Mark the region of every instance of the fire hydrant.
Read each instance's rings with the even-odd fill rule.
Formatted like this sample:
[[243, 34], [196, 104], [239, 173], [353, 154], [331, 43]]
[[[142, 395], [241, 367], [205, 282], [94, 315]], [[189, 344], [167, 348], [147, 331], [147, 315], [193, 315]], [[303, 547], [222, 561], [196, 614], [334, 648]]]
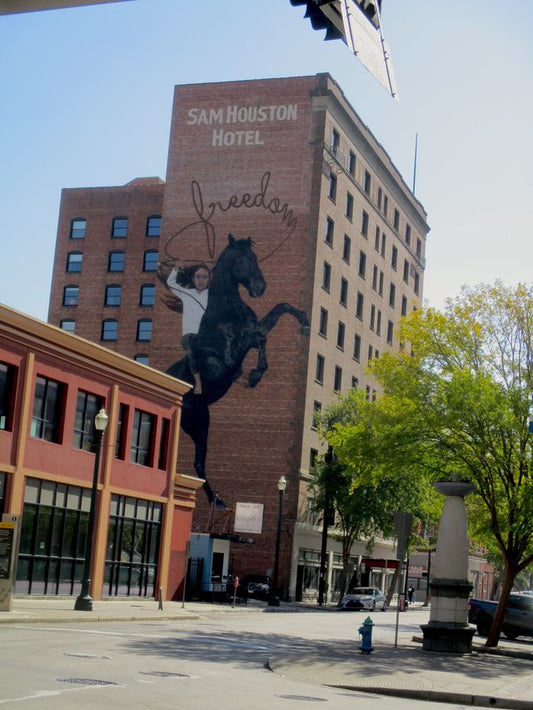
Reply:
[[373, 650], [372, 643], [372, 633], [373, 623], [372, 618], [368, 617], [363, 621], [363, 625], [359, 628], [358, 632], [362, 638], [362, 642], [360, 648], [361, 652], [366, 654], [370, 654]]

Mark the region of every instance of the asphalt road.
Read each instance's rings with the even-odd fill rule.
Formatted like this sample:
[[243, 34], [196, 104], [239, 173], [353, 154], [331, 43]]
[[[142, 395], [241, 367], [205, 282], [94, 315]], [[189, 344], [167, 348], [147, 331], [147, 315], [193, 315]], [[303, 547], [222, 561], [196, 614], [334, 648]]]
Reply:
[[[304, 663], [307, 654], [316, 654], [317, 643], [334, 639], [353, 639], [359, 645], [357, 630], [366, 613], [293, 613], [232, 615], [226, 614], [204, 619], [179, 621], [64, 624], [6, 625], [1, 629], [0, 666], [0, 708], [55, 710], [122, 708], [229, 710], [235, 708], [300, 710], [328, 702], [336, 710], [413, 709], [413, 701], [326, 688], [311, 682], [296, 681], [269, 671], [265, 666], [270, 654], [281, 651], [293, 654]], [[375, 638], [390, 642], [394, 640], [396, 614], [389, 612], [373, 614]], [[401, 615], [400, 636], [419, 633], [419, 624], [427, 620], [426, 612]], [[462, 707], [431, 702], [416, 701], [427, 710]]]

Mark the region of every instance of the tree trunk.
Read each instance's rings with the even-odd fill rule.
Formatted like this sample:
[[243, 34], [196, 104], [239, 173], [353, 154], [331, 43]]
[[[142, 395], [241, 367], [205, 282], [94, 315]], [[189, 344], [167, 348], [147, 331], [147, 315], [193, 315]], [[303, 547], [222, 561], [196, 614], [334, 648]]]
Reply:
[[490, 647], [496, 647], [499, 641], [507, 602], [513, 586], [515, 577], [517, 573], [515, 566], [511, 567], [506, 560], [505, 572], [502, 586], [500, 599], [494, 617], [493, 622], [486, 641], [485, 646]]
[[402, 564], [398, 563], [393, 575], [389, 589], [386, 594], [387, 600], [387, 606], [389, 607], [391, 603], [394, 594], [397, 588], [398, 584], [398, 577], [400, 573], [401, 569], [401, 565]]

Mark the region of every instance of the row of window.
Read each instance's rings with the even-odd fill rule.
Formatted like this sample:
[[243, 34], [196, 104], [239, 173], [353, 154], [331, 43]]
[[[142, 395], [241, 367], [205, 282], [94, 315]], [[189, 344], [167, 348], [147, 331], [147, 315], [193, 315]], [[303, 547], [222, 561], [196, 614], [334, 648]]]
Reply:
[[[381, 335], [382, 321], [382, 313], [372, 303], [370, 315], [370, 330], [374, 331], [378, 336]], [[326, 339], [328, 335], [328, 311], [322, 306], [320, 312], [318, 333]], [[345, 345], [345, 340], [346, 328], [344, 322], [339, 320], [337, 324], [336, 341], [336, 345], [339, 350], [344, 351]], [[393, 345], [394, 331], [394, 326], [393, 321], [389, 319], [387, 323], [387, 331], [386, 336], [388, 345]], [[354, 359], [359, 360], [359, 355], [354, 353]]]
[[[132, 412], [128, 405], [120, 404], [115, 451], [115, 458], [126, 459], [126, 433], [131, 427], [131, 438], [129, 456], [130, 462], [166, 469], [170, 421], [162, 417], [160, 443], [157, 456], [154, 448], [157, 419], [155, 415], [135, 408]], [[66, 430], [64, 416], [67, 392], [67, 384], [43, 376], [37, 375], [35, 383], [31, 427], [30, 433], [32, 437], [55, 443], [63, 443]], [[105, 404], [103, 397], [78, 389], [75, 415], [72, 427], [72, 448], [95, 452], [95, 437], [94, 420], [97, 413]], [[12, 430], [13, 407], [15, 384], [18, 373], [17, 368], [0, 362], [0, 429]]]
[[[117, 250], [109, 252], [107, 272], [123, 272], [125, 268], [125, 252]], [[71, 273], [79, 273], [82, 271], [83, 259], [83, 253], [78, 251], [72, 251], [67, 254], [66, 272]], [[157, 271], [158, 267], [159, 254], [158, 250], [146, 250], [143, 254], [143, 263], [142, 270], [145, 272], [153, 272]]]
[[[118, 333], [119, 321], [116, 319], [104, 319], [102, 322], [100, 339], [103, 341], [116, 341], [118, 338]], [[150, 342], [152, 337], [152, 326], [153, 324], [151, 319], [140, 319], [137, 321], [136, 336], [136, 341], [141, 342]], [[60, 322], [60, 328], [70, 333], [75, 333], [76, 325], [75, 319], [64, 318]], [[148, 359], [146, 355], [140, 355], [135, 357], [136, 360], [145, 364], [149, 364]]]
[[[118, 284], [111, 284], [106, 286], [104, 298], [104, 306], [117, 307], [121, 305], [122, 291], [122, 286]], [[62, 305], [66, 307], [74, 307], [79, 305], [79, 285], [66, 285], [63, 290], [63, 296]], [[153, 284], [142, 284], [140, 288], [139, 306], [151, 306], [155, 305], [156, 286]]]
[[[117, 216], [112, 219], [110, 236], [113, 238], [126, 238], [128, 235], [128, 217], [122, 216]], [[70, 239], [84, 239], [87, 235], [87, 219], [83, 218], [76, 218], [71, 221], [70, 234]], [[152, 215], [147, 218], [145, 234], [146, 237], [159, 237], [161, 233], [161, 225], [162, 219], [160, 215]]]

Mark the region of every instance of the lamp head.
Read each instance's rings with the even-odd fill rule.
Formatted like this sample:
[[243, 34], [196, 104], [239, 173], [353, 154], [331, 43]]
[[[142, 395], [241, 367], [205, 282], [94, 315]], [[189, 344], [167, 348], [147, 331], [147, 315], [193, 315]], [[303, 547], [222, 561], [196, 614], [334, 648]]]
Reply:
[[287, 485], [287, 481], [285, 477], [286, 476], [281, 476], [277, 484], [278, 490], [281, 492], [285, 491]]
[[95, 427], [97, 431], [104, 432], [107, 426], [109, 418], [105, 410], [106, 409], [101, 408], [97, 415], [95, 417]]

